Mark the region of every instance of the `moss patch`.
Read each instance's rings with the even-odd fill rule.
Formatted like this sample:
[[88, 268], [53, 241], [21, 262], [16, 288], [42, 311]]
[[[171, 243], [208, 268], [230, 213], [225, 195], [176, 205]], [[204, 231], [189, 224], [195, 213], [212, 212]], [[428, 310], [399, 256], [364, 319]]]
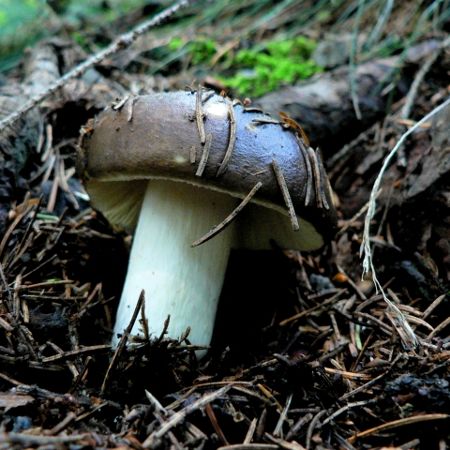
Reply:
[[316, 46], [315, 42], [304, 37], [300, 36], [293, 39], [275, 41], [256, 47], [238, 51], [232, 61], [232, 66], [238, 69], [237, 73], [229, 77], [222, 77], [221, 81], [228, 87], [233, 89], [239, 96], [260, 96], [277, 88], [284, 83], [291, 84], [298, 80], [308, 78], [323, 69], [310, 58]]
[[[323, 69], [310, 58], [316, 46], [315, 42], [302, 36], [291, 39], [273, 41], [237, 51], [235, 54], [227, 53], [220, 58], [220, 64], [215, 67], [220, 72], [218, 78], [228, 88], [232, 89], [236, 95], [256, 97], [278, 88], [282, 83], [291, 84], [298, 80], [308, 78]], [[166, 48], [169, 52], [180, 51], [184, 50], [189, 56], [191, 65], [209, 65], [218, 50], [219, 46], [214, 40], [204, 37], [186, 43], [182, 38], [174, 37]]]

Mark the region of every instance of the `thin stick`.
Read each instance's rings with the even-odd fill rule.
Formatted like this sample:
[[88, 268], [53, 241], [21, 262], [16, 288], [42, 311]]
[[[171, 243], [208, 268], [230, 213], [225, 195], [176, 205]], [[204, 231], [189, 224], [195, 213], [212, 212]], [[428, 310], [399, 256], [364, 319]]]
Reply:
[[280, 446], [275, 444], [253, 443], [245, 443], [241, 444], [234, 444], [218, 447], [218, 449], [216, 450], [277, 450], [281, 448]]
[[[165, 418], [163, 418], [169, 414], [167, 410], [152, 393], [145, 389], [145, 393], [147, 398], [154, 409], [153, 413], [154, 415], [161, 425], [165, 422]], [[171, 441], [177, 450], [183, 448], [180, 444], [172, 431], [168, 431], [168, 436]]]
[[128, 101], [130, 96], [128, 95], [127, 95], [122, 99], [112, 103], [112, 109], [116, 111], [120, 111], [127, 102]]
[[167, 414], [167, 410], [151, 392], [147, 390], [145, 390], [145, 393], [146, 397], [157, 412], [160, 412], [164, 414]]
[[106, 386], [108, 380], [111, 372], [115, 366], [121, 355], [125, 347], [132, 329], [136, 321], [138, 315], [145, 302], [145, 294], [143, 289], [141, 292], [130, 322], [127, 327], [124, 331], [116, 350], [112, 358], [105, 375], [101, 388], [101, 396], [104, 393]]
[[312, 171], [315, 191], [317, 205], [319, 209], [323, 207], [321, 195], [320, 182], [321, 178], [320, 175], [320, 171], [317, 159], [316, 154], [312, 148], [308, 146], [307, 150], [308, 154], [312, 167]]
[[280, 167], [276, 161], [272, 159], [272, 165], [276, 178], [284, 199], [286, 205], [288, 209], [292, 227], [294, 231], [299, 231], [299, 225], [296, 213], [293, 204], [286, 182], [284, 175]]
[[373, 385], [382, 378], [386, 376], [391, 370], [391, 367], [390, 369], [383, 373], [379, 375], [375, 378], [349, 392], [348, 392], [339, 398], [339, 401], [344, 401], [360, 392], [364, 391], [368, 388]]
[[435, 299], [423, 313], [422, 316], [423, 319], [426, 319], [433, 311], [436, 307], [440, 305], [441, 302], [445, 299], [446, 299], [447, 295], [445, 293]]
[[204, 145], [205, 143], [206, 138], [204, 125], [203, 118], [204, 118], [202, 108], [202, 89], [200, 85], [199, 85], [196, 93], [195, 116], [201, 144]]
[[130, 100], [132, 101], [128, 103], [128, 111], [127, 122], [131, 122], [133, 118], [134, 108], [134, 106], [136, 102], [138, 99], [138, 97], [134, 97]]
[[75, 413], [73, 412], [69, 412], [64, 419], [52, 428], [45, 433], [48, 435], [53, 435], [58, 434], [62, 431], [77, 417]]
[[207, 415], [210, 420], [212, 426], [217, 435], [220, 439], [225, 445], [229, 445], [229, 443], [219, 423], [212, 407], [210, 403], [205, 406], [205, 411]]
[[441, 53], [444, 48], [450, 44], [450, 36], [439, 45], [439, 46], [425, 61], [417, 73], [406, 97], [406, 100], [402, 109], [400, 115], [402, 119], [407, 119], [411, 112], [419, 87], [426, 75]]
[[378, 19], [367, 40], [364, 45], [365, 49], [371, 49], [374, 44], [378, 41], [381, 35], [383, 30], [385, 27], [391, 14], [394, 4], [394, 0], [386, 0], [386, 3]]
[[25, 447], [36, 446], [55, 446], [61, 444], [79, 441], [86, 439], [86, 442], [93, 438], [88, 434], [77, 434], [57, 436], [43, 436], [33, 435], [22, 433], [16, 433], [10, 432], [8, 433], [0, 433], [0, 444], [19, 444]]
[[[344, 221], [344, 224], [339, 230], [336, 234], [336, 236], [341, 236], [349, 227], [354, 226], [356, 221], [366, 212], [369, 206], [369, 202], [365, 202], [367, 203], [363, 205], [358, 212], [354, 214], [351, 218]], [[377, 193], [377, 198], [381, 192], [381, 190]]]
[[433, 331], [431, 331], [427, 337], [428, 340], [431, 340], [434, 336], [445, 328], [450, 324], [450, 317], [447, 317], [447, 318], [434, 328]]
[[88, 69], [121, 50], [126, 49], [142, 35], [152, 28], [159, 25], [164, 21], [169, 18], [181, 9], [189, 5], [190, 0], [181, 0], [171, 6], [165, 9], [154, 17], [137, 26], [131, 31], [120, 36], [104, 49], [88, 58], [88, 59], [68, 72], [49, 86], [45, 91], [34, 96], [20, 108], [0, 121], [0, 130], [10, 125], [55, 92], [66, 84], [70, 80], [82, 75]]
[[256, 418], [253, 418], [250, 424], [243, 442], [243, 444], [248, 444], [252, 441], [255, 430], [256, 430], [257, 420]]
[[316, 428], [319, 423], [319, 421], [323, 415], [327, 414], [327, 410], [321, 410], [321, 411], [317, 413], [311, 421], [308, 427], [306, 435], [306, 448], [309, 449], [311, 448], [311, 442], [314, 429]]
[[290, 440], [294, 437], [294, 435], [298, 433], [301, 429], [305, 425], [313, 418], [313, 414], [309, 412], [308, 414], [302, 415], [299, 419], [292, 427], [288, 432], [285, 438], [285, 439], [289, 441]]
[[216, 175], [217, 177], [221, 175], [226, 169], [229, 161], [233, 152], [235, 146], [236, 136], [236, 121], [233, 106], [231, 102], [228, 102], [229, 129], [229, 139], [227, 149], [224, 156], [222, 163], [221, 163]]
[[370, 270], [372, 274], [372, 279], [376, 288], [377, 292], [380, 291], [385, 301], [396, 315], [403, 328], [413, 345], [418, 345], [418, 340], [413, 330], [400, 310], [393, 302], [391, 302], [385, 293], [382, 286], [377, 277], [375, 267], [373, 263], [372, 256], [370, 229], [371, 222], [374, 217], [376, 209], [376, 200], [377, 194], [380, 189], [381, 182], [384, 174], [392, 159], [403, 144], [409, 135], [419, 128], [422, 124], [428, 121], [439, 112], [450, 105], [450, 96], [447, 100], [426, 115], [412, 127], [405, 132], [391, 151], [384, 160], [383, 165], [375, 181], [371, 191], [368, 210], [365, 219], [363, 238], [360, 251], [360, 255], [363, 259], [362, 279]]
[[83, 347], [78, 349], [73, 350], [46, 357], [42, 359], [42, 363], [54, 362], [54, 361], [73, 357], [79, 355], [92, 352], [105, 351], [110, 349], [112, 345], [106, 344], [98, 344], [100, 345], [95, 345], [87, 347]]
[[359, 29], [362, 15], [364, 8], [365, 0], [359, 0], [357, 9], [356, 14], [354, 27], [352, 35], [352, 43], [350, 51], [349, 60], [349, 74], [350, 93], [352, 102], [356, 117], [358, 120], [362, 120], [362, 116], [360, 108], [359, 103], [357, 88], [357, 75], [356, 60], [358, 48], [358, 43]]
[[201, 177], [206, 167], [207, 162], [212, 141], [212, 134], [207, 134], [206, 139], [203, 149], [202, 155], [195, 175], [199, 177]]
[[335, 411], [322, 422], [321, 427], [332, 421], [338, 416], [343, 413], [353, 408], [366, 405], [374, 402], [374, 399], [368, 399], [370, 400], [365, 400], [352, 403], [348, 403], [348, 404]]
[[327, 198], [325, 192], [325, 186], [327, 182], [325, 172], [324, 174], [323, 168], [323, 164], [321, 156], [319, 149], [317, 149], [315, 153], [318, 165], [320, 177], [319, 183], [320, 185], [320, 195], [322, 203], [325, 209], [328, 210], [330, 209]]
[[279, 417], [278, 421], [274, 430], [272, 434], [275, 436], [282, 437], [282, 433], [283, 425], [286, 420], [289, 409], [292, 401], [293, 395], [294, 394], [290, 394], [287, 399], [284, 407]]
[[261, 187], [263, 183], [258, 182], [251, 190], [238, 206], [219, 224], [214, 227], [207, 233], [202, 237], [197, 240], [191, 244], [191, 247], [195, 247], [202, 244], [206, 242], [215, 236], [230, 224], [250, 201], [256, 193]]
[[305, 206], [309, 205], [311, 199], [312, 181], [313, 183], [311, 164], [309, 160], [309, 157], [303, 142], [297, 134], [296, 135], [297, 143], [305, 163], [307, 175], [306, 182]]
[[348, 440], [352, 445], [357, 439], [375, 434], [379, 432], [400, 427], [417, 423], [421, 423], [426, 421], [443, 420], [448, 420], [450, 417], [450, 415], [446, 414], [441, 414], [438, 413], [434, 414], [423, 414], [404, 418], [381, 424], [381, 425], [359, 432], [349, 438]]
[[[280, 125], [280, 121], [277, 120], [269, 117], [264, 117], [260, 118], [252, 119], [252, 123], [254, 123], [257, 125], [272, 124], [276, 125]], [[247, 109], [246, 111], [248, 111]]]
[[150, 447], [154, 440], [159, 439], [162, 437], [174, 427], [185, 420], [188, 415], [197, 410], [204, 407], [211, 402], [225, 394], [232, 386], [228, 385], [212, 393], [206, 394], [196, 401], [190, 404], [169, 418], [161, 427], [150, 434], [142, 444], [144, 448]]

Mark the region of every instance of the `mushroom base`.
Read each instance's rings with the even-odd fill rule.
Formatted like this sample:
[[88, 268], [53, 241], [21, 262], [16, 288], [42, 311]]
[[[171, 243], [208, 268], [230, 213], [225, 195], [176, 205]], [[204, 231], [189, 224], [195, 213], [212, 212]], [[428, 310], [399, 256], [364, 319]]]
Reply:
[[[234, 232], [233, 224], [213, 239], [193, 249], [190, 245], [215, 225], [221, 222], [235, 207], [236, 200], [222, 194], [182, 183], [154, 180], [149, 181], [143, 201], [133, 241], [127, 274], [117, 314], [112, 345], [117, 345], [120, 336], [129, 324], [141, 291], [145, 290], [145, 315], [151, 337], [158, 338], [163, 331], [166, 319], [170, 316], [166, 337], [177, 339], [190, 327], [188, 339], [193, 345], [208, 346], [211, 339], [217, 306], [222, 286]], [[132, 335], [142, 335], [142, 324], [137, 321], [132, 331]]]

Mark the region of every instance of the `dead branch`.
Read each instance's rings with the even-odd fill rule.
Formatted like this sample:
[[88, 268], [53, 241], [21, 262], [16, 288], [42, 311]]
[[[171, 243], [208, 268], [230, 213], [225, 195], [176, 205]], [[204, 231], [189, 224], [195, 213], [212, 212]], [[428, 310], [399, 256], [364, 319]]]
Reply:
[[159, 25], [172, 16], [178, 11], [189, 4], [191, 0], [181, 0], [167, 8], [153, 18], [148, 20], [137, 26], [133, 30], [118, 37], [111, 44], [101, 51], [93, 55], [48, 86], [46, 90], [35, 95], [26, 103], [16, 111], [12, 113], [0, 121], [0, 131], [4, 128], [14, 123], [14, 122], [62, 87], [69, 81], [83, 74], [86, 70], [99, 63], [108, 57], [122, 50], [127, 48], [142, 35], [152, 28]]

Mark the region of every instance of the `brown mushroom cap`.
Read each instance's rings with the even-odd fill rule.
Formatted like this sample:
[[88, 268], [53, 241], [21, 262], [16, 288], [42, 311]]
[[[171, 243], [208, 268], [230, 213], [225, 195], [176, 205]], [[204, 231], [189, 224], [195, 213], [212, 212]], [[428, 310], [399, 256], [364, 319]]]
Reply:
[[[98, 116], [85, 132], [81, 141], [79, 163], [94, 205], [102, 211], [109, 210], [114, 212], [104, 214], [117, 225], [131, 229], [136, 222], [142, 196], [149, 179], [162, 179], [183, 182], [230, 194], [243, 199], [259, 181], [263, 184], [251, 202], [287, 214], [287, 207], [274, 171], [274, 162], [280, 168], [297, 215], [311, 223], [325, 240], [334, 234], [336, 215], [327, 178], [319, 156], [312, 149], [308, 148], [295, 130], [288, 128], [260, 112], [247, 109], [240, 104], [210, 92], [174, 92], [140, 96], [129, 99], [121, 106], [108, 108]], [[206, 144], [202, 140], [211, 143], [204, 171], [200, 177], [198, 167]], [[232, 152], [227, 164], [223, 164], [224, 157], [231, 148]], [[119, 203], [126, 199], [135, 199], [134, 203]], [[203, 123], [204, 130], [203, 140], [200, 128]], [[195, 148], [195, 164], [191, 161]]]

